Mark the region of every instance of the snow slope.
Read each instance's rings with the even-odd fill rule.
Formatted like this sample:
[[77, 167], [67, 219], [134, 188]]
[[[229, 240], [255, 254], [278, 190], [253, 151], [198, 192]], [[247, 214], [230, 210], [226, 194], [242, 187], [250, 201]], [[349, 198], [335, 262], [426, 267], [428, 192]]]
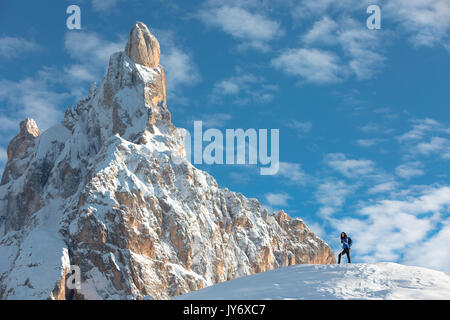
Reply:
[[445, 273], [424, 268], [400, 265], [395, 263], [378, 263], [372, 264], [318, 265], [296, 265], [240, 278], [211, 286], [204, 289], [180, 296], [174, 299], [201, 300], [225, 300], [300, 299], [425, 299], [450, 299], [450, 276]]

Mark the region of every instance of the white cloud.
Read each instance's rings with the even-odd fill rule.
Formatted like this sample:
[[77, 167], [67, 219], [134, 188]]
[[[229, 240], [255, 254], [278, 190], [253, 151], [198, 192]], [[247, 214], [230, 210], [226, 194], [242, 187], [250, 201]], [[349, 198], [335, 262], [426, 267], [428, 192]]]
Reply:
[[168, 93], [169, 97], [174, 97], [181, 86], [191, 86], [196, 84], [200, 81], [200, 77], [198, 72], [193, 61], [192, 57], [185, 52], [178, 48], [174, 47], [168, 50], [166, 54], [163, 54], [162, 63], [164, 63], [167, 73]]
[[295, 129], [299, 134], [305, 134], [311, 131], [312, 127], [313, 126], [311, 122], [307, 121], [303, 122], [293, 119], [288, 123], [288, 127]]
[[96, 64], [107, 65], [112, 54], [116, 52], [123, 51], [125, 46], [126, 41], [124, 37], [118, 41], [114, 42], [103, 39], [97, 34], [93, 32], [67, 32], [65, 36], [65, 48], [71, 57], [81, 61], [90, 61]]
[[85, 82], [92, 82], [96, 79], [100, 80], [107, 69], [110, 57], [115, 52], [123, 51], [126, 43], [125, 37], [123, 36], [116, 42], [109, 41], [102, 38], [97, 34], [93, 32], [67, 32], [65, 36], [65, 48], [70, 57], [78, 62], [65, 68], [66, 80], [68, 83]]
[[[333, 223], [338, 227], [345, 225], [352, 237], [357, 241], [358, 245], [355, 249], [358, 256], [367, 261], [395, 261], [401, 259], [403, 253], [407, 253], [410, 247], [416, 245], [421, 248], [421, 244], [426, 243], [430, 232], [439, 231], [439, 221], [448, 221], [446, 216], [449, 212], [450, 200], [450, 187], [446, 186], [427, 187], [416, 194], [412, 189], [407, 191], [400, 198], [380, 200], [373, 204], [363, 205], [359, 211], [363, 219], [353, 218], [341, 218]], [[447, 255], [449, 249], [442, 243], [439, 247], [443, 255]], [[416, 254], [421, 255], [421, 251], [415, 251]]]
[[55, 124], [62, 119], [63, 114], [61, 110], [63, 103], [69, 96], [67, 93], [61, 93], [55, 92], [51, 86], [52, 79], [46, 72], [42, 72], [31, 78], [26, 78], [17, 82], [6, 80], [0, 80], [0, 101], [4, 101], [9, 111], [8, 116], [4, 115], [0, 119], [7, 126], [0, 128], [0, 131], [19, 130], [19, 122], [27, 117], [30, 117], [35, 119], [40, 129], [44, 130]]
[[428, 142], [423, 142], [418, 144], [413, 152], [416, 152], [420, 154], [426, 155], [426, 156], [437, 153], [439, 154], [441, 158], [446, 159], [450, 159], [450, 140], [446, 138], [438, 137], [432, 137], [430, 141]]
[[374, 1], [368, 0], [342, 0], [338, 1], [332, 0], [317, 0], [313, 1], [309, 0], [296, 1], [297, 5], [292, 12], [295, 18], [307, 19], [313, 16], [323, 16], [327, 14], [339, 12], [339, 11], [349, 13], [353, 11], [359, 11], [363, 10], [367, 8], [367, 4]]
[[95, 11], [104, 12], [106, 12], [116, 6], [119, 1], [120, 0], [92, 0], [92, 6]]
[[211, 96], [212, 103], [221, 103], [223, 97], [230, 96], [234, 97], [233, 104], [247, 105], [252, 102], [263, 103], [267, 103], [273, 100], [274, 96], [274, 92], [278, 90], [278, 86], [267, 84], [264, 78], [256, 76], [250, 73], [241, 74], [240, 71], [238, 75], [224, 79], [214, 85]]
[[81, 81], [93, 82], [98, 79], [96, 77], [92, 72], [92, 69], [89, 68], [89, 66], [80, 64], [74, 64], [64, 69], [66, 70], [65, 71], [71, 79], [75, 79]]
[[287, 203], [290, 198], [291, 200], [291, 198], [288, 194], [284, 193], [266, 193], [265, 196], [266, 202], [271, 206], [287, 206]]
[[35, 42], [26, 40], [22, 38], [16, 37], [2, 37], [0, 40], [0, 58], [11, 59], [15, 58], [26, 52], [31, 52], [41, 49]]
[[388, 181], [390, 182], [386, 182], [378, 184], [368, 190], [368, 193], [371, 194], [376, 194], [389, 192], [395, 190], [398, 184], [394, 181]]
[[277, 174], [275, 175], [278, 177], [284, 178], [292, 182], [303, 185], [307, 183], [309, 181], [308, 176], [303, 170], [300, 164], [296, 163], [286, 162], [280, 162], [279, 165], [279, 169]]
[[175, 33], [169, 30], [150, 30], [156, 35], [161, 47], [161, 65], [165, 68], [167, 81], [167, 91], [168, 99], [171, 99], [179, 104], [187, 104], [187, 99], [183, 94], [182, 89], [188, 87], [198, 84], [201, 80], [201, 76], [192, 54], [191, 54], [177, 42]]
[[319, 208], [319, 213], [318, 211], [319, 216], [328, 218], [329, 217], [336, 212], [336, 208], [334, 207], [326, 206]]
[[6, 149], [5, 149], [1, 147], [0, 148], [0, 163], [3, 163], [7, 161], [8, 160], [7, 153]]
[[439, 155], [443, 159], [447, 160], [450, 159], [450, 140], [446, 137], [441, 136], [450, 134], [450, 128], [435, 120], [434, 119], [426, 118], [427, 119], [413, 120], [413, 128], [409, 131], [398, 137], [397, 138], [398, 142], [403, 145], [406, 150], [405, 158], [407, 159], [419, 155], [429, 156], [435, 154]]
[[331, 52], [315, 49], [299, 48], [301, 49], [288, 49], [272, 60], [271, 63], [274, 67], [290, 75], [298, 76], [306, 82], [318, 84], [333, 83], [341, 81], [341, 70], [339, 58]]
[[412, 120], [413, 128], [409, 131], [398, 137], [399, 142], [411, 141], [416, 140], [420, 140], [424, 138], [428, 134], [433, 132], [446, 133], [450, 133], [450, 129], [443, 126], [442, 124], [435, 120], [430, 118], [426, 118], [424, 119]]
[[377, 144], [381, 141], [381, 139], [377, 139], [375, 138], [373, 139], [359, 139], [357, 140], [357, 144], [363, 147], [369, 147], [373, 146]]
[[328, 165], [329, 166], [348, 178], [352, 178], [364, 176], [375, 173], [375, 164], [372, 160], [360, 159], [359, 160], [353, 159], [347, 159], [345, 155], [341, 153], [334, 153], [332, 154], [328, 154], [325, 160]]
[[[399, 31], [404, 32], [409, 36], [412, 43], [417, 46], [423, 46], [432, 47], [437, 45], [441, 45], [448, 49], [450, 41], [450, 2], [447, 0], [390, 0], [382, 3], [382, 21], [395, 22], [400, 27]], [[308, 19], [312, 17], [322, 17], [326, 15], [338, 15], [347, 16], [355, 12], [359, 12], [363, 13], [369, 4], [375, 4], [370, 0], [343, 0], [339, 1], [327, 0], [318, 0], [314, 1], [304, 0], [299, 2], [296, 8], [292, 11], [295, 18]]]
[[324, 44], [331, 45], [337, 43], [337, 39], [335, 33], [338, 28], [338, 24], [327, 16], [324, 16], [322, 19], [314, 23], [313, 27], [305, 34], [302, 37], [303, 42], [307, 44]]
[[396, 175], [402, 178], [408, 179], [416, 176], [420, 176], [424, 175], [423, 165], [421, 162], [417, 161], [410, 161], [412, 162], [407, 162], [402, 164], [397, 167], [396, 167], [395, 171]]
[[368, 30], [363, 24], [352, 19], [346, 19], [338, 24], [342, 26], [338, 33], [339, 43], [345, 55], [349, 57], [348, 65], [350, 69], [356, 76], [360, 80], [371, 78], [380, 68], [384, 61], [384, 57], [380, 54], [381, 48], [381, 38], [378, 33]]
[[404, 254], [403, 263], [410, 265], [420, 266], [440, 270], [450, 274], [450, 252], [448, 245], [450, 242], [450, 222], [444, 221], [439, 231], [435, 235], [408, 248]]
[[[9, 117], [4, 115], [0, 115], [0, 128], [2, 128], [4, 132], [5, 131], [16, 130], [19, 128], [19, 124], [18, 120], [14, 120]], [[0, 100], [2, 96], [2, 94], [1, 89], [0, 91]]]
[[381, 39], [380, 34], [367, 29], [361, 21], [357, 21], [348, 17], [342, 18], [336, 22], [326, 16], [316, 22], [309, 31], [302, 36], [303, 43], [309, 47], [314, 46], [319, 46], [332, 47], [337, 55], [336, 47], [340, 49], [340, 60], [346, 64], [342, 66], [343, 77], [354, 73], [359, 80], [371, 78], [383, 63], [384, 59], [380, 53], [381, 49]]
[[327, 214], [331, 213], [330, 208], [341, 207], [345, 202], [348, 195], [352, 192], [354, 188], [348, 185], [343, 181], [327, 180], [327, 181], [320, 183], [317, 190], [315, 194], [316, 199], [319, 204], [329, 207], [326, 211]]
[[200, 121], [201, 119], [203, 127], [208, 127], [212, 128], [223, 127], [228, 121], [232, 119], [232, 115], [227, 113], [219, 113], [209, 114], [208, 112], [207, 116], [203, 119], [197, 117], [197, 118], [194, 117], [190, 119], [190, 120], [185, 123], [188, 125], [192, 125], [193, 121]]
[[413, 44], [417, 46], [422, 46], [433, 47], [440, 44], [446, 47], [450, 40], [450, 2], [447, 0], [392, 0], [387, 2], [383, 9], [387, 17], [392, 19], [399, 23], [403, 29], [410, 35], [410, 39]]
[[383, 129], [380, 125], [373, 123], [369, 123], [365, 125], [361, 127], [360, 126], [361, 131], [365, 133], [379, 133], [384, 130]]
[[212, 5], [208, 5], [203, 8], [195, 16], [208, 26], [220, 28], [224, 32], [241, 41], [241, 48], [251, 47], [265, 51], [269, 49], [267, 42], [283, 34], [283, 30], [280, 24], [261, 13], [256, 12], [252, 12], [248, 9], [236, 4], [232, 5], [215, 3]]

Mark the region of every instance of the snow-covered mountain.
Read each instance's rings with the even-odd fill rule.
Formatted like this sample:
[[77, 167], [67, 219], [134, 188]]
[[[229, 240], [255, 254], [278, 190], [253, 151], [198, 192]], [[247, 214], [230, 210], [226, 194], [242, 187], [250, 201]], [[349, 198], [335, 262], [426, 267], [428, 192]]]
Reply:
[[[334, 253], [327, 244], [313, 234], [301, 219], [292, 219], [282, 211], [270, 214], [262, 208], [258, 201], [219, 187], [213, 177], [191, 165], [186, 159], [184, 147], [185, 130], [174, 128], [166, 103], [166, 85], [164, 69], [159, 63], [160, 55], [159, 43], [143, 23], [137, 23], [132, 30], [124, 52], [118, 52], [111, 57], [107, 74], [99, 86], [91, 86], [88, 96], [75, 107], [67, 110], [62, 123], [42, 133], [31, 118], [20, 123], [20, 132], [8, 146], [8, 161], [0, 184], [0, 299], [26, 299], [139, 299], [149, 295], [156, 299], [166, 299], [224, 281], [284, 266], [309, 263], [320, 264], [335, 263]], [[81, 268], [81, 289], [66, 290], [65, 281], [72, 265]]]
[[295, 265], [249, 276], [218, 284], [180, 296], [174, 299], [207, 300], [234, 300], [247, 299], [251, 300], [274, 299], [325, 299], [329, 300], [340, 299], [400, 299], [404, 300], [417, 299], [450, 299], [450, 276], [442, 272], [419, 267], [406, 266], [393, 263], [378, 263], [372, 264], [320, 265]]

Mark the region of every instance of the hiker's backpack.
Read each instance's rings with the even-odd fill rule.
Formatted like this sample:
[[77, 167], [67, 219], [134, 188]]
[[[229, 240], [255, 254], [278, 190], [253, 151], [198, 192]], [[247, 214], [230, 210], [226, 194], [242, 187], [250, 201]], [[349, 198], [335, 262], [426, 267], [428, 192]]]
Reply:
[[350, 248], [352, 245], [352, 240], [349, 236], [348, 239], [348, 244]]

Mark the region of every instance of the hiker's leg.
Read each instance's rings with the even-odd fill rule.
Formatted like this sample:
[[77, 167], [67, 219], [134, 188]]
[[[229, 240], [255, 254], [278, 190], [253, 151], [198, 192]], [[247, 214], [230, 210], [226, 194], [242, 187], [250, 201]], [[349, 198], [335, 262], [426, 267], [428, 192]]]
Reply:
[[341, 261], [341, 257], [343, 252], [341, 252], [340, 254], [339, 252], [338, 259], [338, 263], [339, 265]]
[[347, 256], [348, 260], [348, 263], [351, 263], [350, 252], [350, 248], [347, 248], [346, 251]]

